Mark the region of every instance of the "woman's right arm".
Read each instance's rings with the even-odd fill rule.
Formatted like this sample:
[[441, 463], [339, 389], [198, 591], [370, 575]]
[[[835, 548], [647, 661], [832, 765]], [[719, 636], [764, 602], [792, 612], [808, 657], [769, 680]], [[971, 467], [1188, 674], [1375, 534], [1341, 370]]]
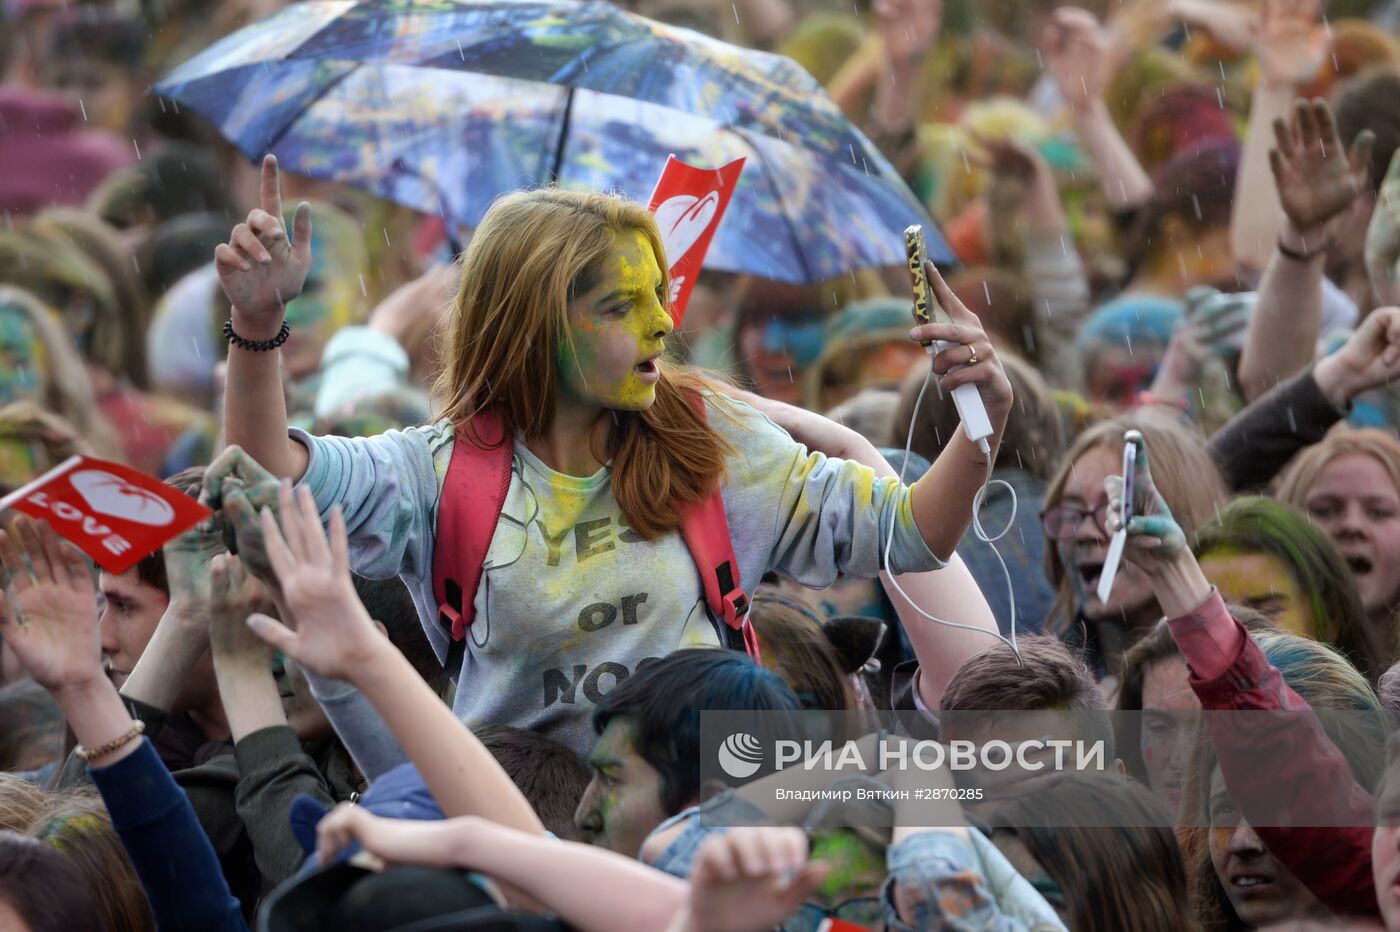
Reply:
[[[220, 281], [231, 303], [232, 332], [247, 342], [274, 341], [282, 327], [286, 303], [300, 294], [311, 262], [311, 207], [304, 201], [297, 209], [290, 242], [284, 224], [277, 159], [269, 154], [263, 161], [260, 206], [232, 231], [229, 243], [216, 247], [215, 258]], [[224, 416], [225, 443], [242, 447], [258, 463], [277, 477], [300, 480], [310, 457], [305, 447], [288, 437], [286, 408], [280, 369], [280, 352], [245, 349], [231, 341], [228, 355]]]
[[[1137, 504], [1146, 506], [1130, 519], [1124, 559], [1136, 565], [1149, 581], [1190, 671], [1190, 685], [1208, 714], [1205, 718], [1225, 783], [1238, 807], [1267, 847], [1326, 907], [1343, 914], [1375, 915], [1376, 897], [1370, 866], [1372, 798], [1356, 780], [1344, 755], [1328, 736], [1308, 704], [1288, 684], [1229, 611], [1188, 548], [1185, 535], [1154, 486], [1145, 447], [1139, 446], [1134, 478]], [[1111, 524], [1118, 524], [1124, 484], [1117, 476], [1106, 479]], [[1279, 825], [1279, 813], [1286, 813], [1291, 825]]]

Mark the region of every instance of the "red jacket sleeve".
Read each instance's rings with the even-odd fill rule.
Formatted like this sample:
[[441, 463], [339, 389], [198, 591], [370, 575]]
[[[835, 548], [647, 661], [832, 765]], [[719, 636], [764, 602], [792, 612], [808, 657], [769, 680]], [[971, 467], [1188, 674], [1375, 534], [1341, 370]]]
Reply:
[[1219, 594], [1215, 592], [1195, 611], [1167, 622], [1191, 672], [1190, 683], [1203, 706], [1224, 779], [1237, 807], [1273, 855], [1325, 905], [1338, 914], [1380, 917], [1370, 862], [1374, 801], [1355, 779], [1343, 754], [1329, 739], [1311, 708], [1284, 680], [1242, 626], [1230, 616]]

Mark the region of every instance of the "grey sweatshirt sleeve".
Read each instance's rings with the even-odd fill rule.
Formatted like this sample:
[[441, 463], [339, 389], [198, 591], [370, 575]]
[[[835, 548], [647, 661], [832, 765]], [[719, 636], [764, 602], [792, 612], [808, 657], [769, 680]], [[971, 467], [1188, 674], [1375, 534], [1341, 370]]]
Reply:
[[757, 547], [767, 561], [765, 566], [810, 587], [827, 587], [841, 574], [873, 579], [883, 568], [886, 539], [893, 533], [888, 569], [896, 573], [937, 569], [944, 564], [929, 550], [914, 521], [909, 486], [901, 486], [896, 478], [879, 479], [869, 467], [807, 450], [773, 422], [749, 406], [735, 402], [733, 414], [711, 410], [710, 423], [739, 454], [728, 461], [729, 473], [724, 495], [731, 534], [737, 554]]
[[440, 426], [394, 430], [369, 438], [315, 437], [293, 427], [289, 435], [306, 446], [311, 457], [299, 485], [310, 488], [324, 522], [335, 504], [341, 505], [348, 533], [350, 564], [355, 573], [378, 580], [397, 575], [419, 580], [431, 577], [431, 548], [435, 528], [439, 481], [432, 450], [442, 448], [451, 431]]
[[351, 755], [360, 771], [371, 783], [389, 770], [408, 761], [408, 757], [375, 709], [359, 690], [347, 682], [319, 675], [303, 667], [303, 672], [314, 696], [323, 709], [334, 730]]

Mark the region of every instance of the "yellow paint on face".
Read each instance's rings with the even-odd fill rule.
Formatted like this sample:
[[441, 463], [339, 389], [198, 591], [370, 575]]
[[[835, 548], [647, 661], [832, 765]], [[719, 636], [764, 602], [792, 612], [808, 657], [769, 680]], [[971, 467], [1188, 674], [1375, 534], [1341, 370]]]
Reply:
[[1320, 636], [1300, 587], [1283, 560], [1268, 553], [1252, 553], [1229, 549], [1222, 549], [1205, 554], [1199, 561], [1206, 578], [1217, 587], [1225, 600], [1253, 608], [1284, 630], [1312, 639]]
[[638, 366], [664, 351], [664, 338], [675, 328], [663, 300], [665, 283], [661, 267], [649, 240], [639, 231], [631, 230], [618, 234], [615, 249], [596, 287], [573, 301], [569, 313], [570, 332], [561, 345], [558, 363], [562, 390], [574, 399], [616, 410], [645, 410], [655, 401], [655, 380], [647, 378]]

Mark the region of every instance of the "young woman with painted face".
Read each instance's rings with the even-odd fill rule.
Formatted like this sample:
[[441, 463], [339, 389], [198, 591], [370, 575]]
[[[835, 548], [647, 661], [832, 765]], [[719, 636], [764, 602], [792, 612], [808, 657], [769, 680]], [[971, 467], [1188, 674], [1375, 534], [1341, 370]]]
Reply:
[[[467, 723], [496, 722], [532, 727], [584, 753], [593, 740], [586, 721], [593, 705], [645, 661], [686, 646], [722, 643], [708, 614], [693, 559], [678, 532], [682, 510], [721, 490], [741, 580], [752, 587], [771, 569], [811, 586], [827, 586], [841, 573], [872, 576], [884, 567], [884, 543], [893, 529], [892, 572], [930, 570], [949, 557], [970, 522], [972, 497], [986, 476], [986, 458], [962, 436], [912, 488], [877, 478], [871, 468], [809, 452], [749, 406], [709, 394], [710, 381], [665, 359], [669, 286], [659, 233], [648, 211], [615, 197], [541, 189], [502, 197], [483, 219], [463, 260], [438, 393], [444, 406], [436, 425], [364, 439], [288, 437], [275, 353], [240, 347], [240, 341], [274, 341], [282, 325], [284, 303], [299, 292], [311, 258], [309, 206], [298, 207], [290, 239], [284, 229], [275, 159], [264, 162], [263, 203], [215, 254], [222, 282], [233, 306], [225, 427], [231, 449], [210, 470], [209, 494], [219, 496], [224, 475], [255, 485], [272, 475], [295, 479], [310, 488], [324, 517], [338, 503], [346, 514], [352, 567], [367, 577], [401, 575], [410, 586], [429, 637], [442, 655], [448, 642], [437, 621], [430, 574], [439, 494], [454, 442], [454, 424], [488, 411], [499, 416], [512, 443], [513, 473], [475, 597], [476, 619], [468, 634], [455, 709]], [[976, 383], [999, 434], [1010, 407], [1011, 390], [986, 333], [934, 274], [936, 293], [958, 323], [917, 327], [910, 338], [959, 343], [935, 359], [935, 371], [973, 363], [942, 378], [943, 390]]]
[[1192, 548], [1206, 576], [1227, 602], [1256, 610], [1280, 629], [1335, 646], [1354, 666], [1374, 682], [1391, 662], [1380, 633], [1371, 628], [1343, 559], [1324, 534], [1300, 512], [1284, 503], [1257, 496], [1247, 496], [1234, 499], [1200, 530]]
[[1105, 673], [1117, 673], [1123, 652], [1163, 616], [1142, 573], [1130, 563], [1121, 565], [1107, 603], [1100, 601], [1096, 592], [1110, 542], [1104, 480], [1122, 470], [1122, 438], [1125, 430], [1136, 429], [1144, 435], [1161, 465], [1160, 488], [1189, 534], [1209, 520], [1225, 502], [1224, 486], [1199, 437], [1177, 419], [1145, 411], [1101, 423], [1081, 433], [1062, 459], [1047, 488], [1042, 523], [1047, 542], [1045, 553], [1046, 575], [1058, 594], [1046, 627], [1065, 638], [1077, 638], [1082, 630], [1087, 646]]
[[1375, 429], [1353, 430], [1343, 429], [1304, 451], [1284, 473], [1278, 497], [1303, 510], [1327, 533], [1343, 556], [1380, 645], [1394, 657], [1400, 639], [1397, 635], [1397, 617], [1400, 613], [1400, 444], [1393, 435]]

